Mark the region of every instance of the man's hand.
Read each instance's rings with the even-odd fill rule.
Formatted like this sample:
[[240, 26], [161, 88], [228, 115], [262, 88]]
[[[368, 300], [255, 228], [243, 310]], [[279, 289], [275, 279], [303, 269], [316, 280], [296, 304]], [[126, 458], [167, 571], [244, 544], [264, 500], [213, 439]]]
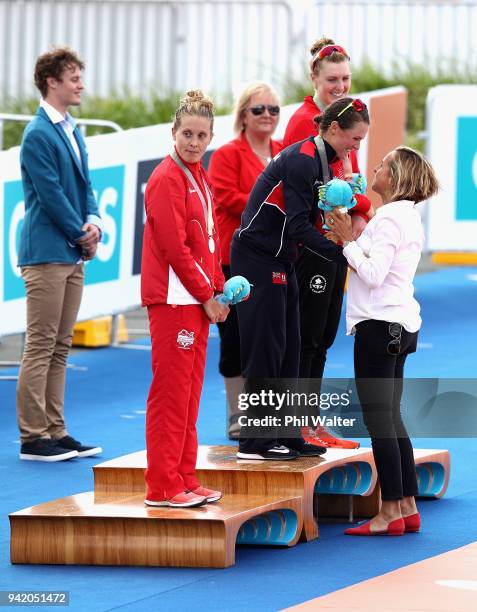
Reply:
[[228, 315], [230, 310], [228, 306], [220, 304], [218, 301], [213, 298], [208, 299], [203, 305], [203, 307], [211, 323], [224, 322]]
[[101, 237], [101, 233], [99, 229], [95, 224], [85, 223], [81, 229], [87, 233], [77, 240], [77, 244], [89, 253], [93, 246], [96, 252], [96, 247]]
[[82, 250], [82, 259], [83, 261], [87, 261], [91, 260], [96, 256], [97, 248], [97, 244], [87, 249], [83, 247]]

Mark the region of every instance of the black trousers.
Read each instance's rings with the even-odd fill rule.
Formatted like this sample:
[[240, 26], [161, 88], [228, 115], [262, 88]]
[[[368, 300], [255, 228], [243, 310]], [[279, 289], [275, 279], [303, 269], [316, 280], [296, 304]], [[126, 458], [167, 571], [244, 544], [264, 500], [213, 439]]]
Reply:
[[295, 265], [299, 288], [300, 328], [301, 334], [301, 344], [299, 378], [318, 379], [322, 378], [326, 360], [327, 351], [332, 345], [335, 339], [340, 319], [347, 271], [347, 265], [327, 261], [304, 248]]
[[[300, 344], [298, 288], [293, 264], [287, 264], [254, 252], [233, 241], [231, 253], [231, 273], [245, 276], [253, 286], [249, 300], [236, 306], [240, 334], [242, 373], [245, 378], [245, 393], [260, 393], [265, 387], [275, 392], [280, 391], [280, 379], [294, 379], [298, 378]], [[282, 437], [276, 427], [260, 427], [260, 438], [253, 435], [255, 428], [249, 429], [250, 434], [248, 438], [247, 427], [242, 427], [240, 438], [240, 451], [250, 453], [269, 449], [276, 445]], [[247, 416], [262, 416], [270, 413], [258, 406], [255, 411], [248, 408]]]
[[[222, 376], [227, 377], [236, 377], [241, 375], [241, 362], [240, 339], [237, 312], [236, 307], [231, 307], [229, 314], [225, 322], [217, 323], [220, 339], [219, 371]], [[230, 279], [231, 275], [230, 266], [221, 266], [226, 280]]]
[[401, 403], [404, 366], [407, 355], [416, 351], [418, 333], [409, 333], [401, 326], [401, 334], [400, 351], [398, 355], [389, 354], [388, 344], [396, 338], [389, 331], [390, 322], [374, 320], [368, 320], [357, 323], [354, 348], [354, 366], [357, 389], [365, 423], [371, 438], [373, 452], [383, 501], [397, 500], [418, 494], [417, 479], [412, 445], [401, 417]]

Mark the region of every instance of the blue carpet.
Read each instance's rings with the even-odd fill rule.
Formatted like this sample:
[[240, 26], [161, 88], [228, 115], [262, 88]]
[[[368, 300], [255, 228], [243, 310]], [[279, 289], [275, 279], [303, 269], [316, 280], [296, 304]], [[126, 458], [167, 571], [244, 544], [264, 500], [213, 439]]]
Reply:
[[[9, 562], [9, 531], [7, 514], [18, 509], [93, 488], [92, 466], [99, 458], [73, 460], [52, 465], [20, 461], [15, 412], [15, 382], [0, 382], [0, 419], [4, 443], [0, 448], [0, 589], [47, 590], [69, 590], [71, 610], [105, 611], [110, 610], [183, 610], [198, 602], [209, 610], [278, 610], [472, 542], [476, 539], [477, 487], [477, 443], [476, 439], [414, 440], [415, 446], [423, 448], [449, 448], [452, 458], [452, 477], [445, 499], [420, 502], [424, 531], [401, 538], [348, 538], [342, 535], [343, 525], [323, 524], [320, 540], [290, 548], [242, 547], [238, 549], [236, 566], [225, 570], [40, 566], [12, 566]], [[144, 448], [144, 411], [150, 376], [150, 351], [107, 348], [79, 352], [69, 359], [76, 368], [67, 370], [67, 419], [72, 435], [85, 442], [103, 445], [102, 461]], [[477, 269], [455, 268], [419, 276], [416, 281], [418, 299], [421, 303], [424, 323], [420, 338], [421, 348], [408, 361], [407, 375], [415, 377], [475, 377], [475, 349], [477, 337], [475, 310], [477, 287], [472, 277]], [[225, 444], [224, 397], [221, 380], [217, 373], [218, 341], [216, 331], [212, 328], [199, 426], [200, 443]], [[337, 339], [329, 354], [326, 374], [330, 377], [352, 377], [352, 339], [344, 336], [342, 320]]]

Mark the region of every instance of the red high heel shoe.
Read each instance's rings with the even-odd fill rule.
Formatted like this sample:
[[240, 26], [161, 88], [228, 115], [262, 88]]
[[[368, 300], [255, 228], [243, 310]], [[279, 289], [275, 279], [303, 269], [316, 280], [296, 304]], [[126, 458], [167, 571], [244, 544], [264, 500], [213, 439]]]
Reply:
[[405, 531], [405, 524], [403, 518], [399, 518], [394, 520], [389, 523], [386, 530], [377, 532], [371, 532], [370, 527], [371, 521], [368, 521], [356, 527], [350, 528], [344, 531], [345, 535], [362, 536], [391, 535], [392, 536], [403, 535]]
[[420, 530], [421, 522], [419, 512], [414, 514], [403, 518], [405, 527], [405, 532], [409, 533], [410, 532], [417, 532]]

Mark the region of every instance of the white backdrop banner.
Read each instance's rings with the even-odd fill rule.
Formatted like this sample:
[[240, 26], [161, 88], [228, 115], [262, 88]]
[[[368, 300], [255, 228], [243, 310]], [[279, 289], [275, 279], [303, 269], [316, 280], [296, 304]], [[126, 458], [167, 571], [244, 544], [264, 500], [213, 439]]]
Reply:
[[[104, 235], [94, 261], [86, 263], [86, 282], [79, 320], [120, 312], [140, 305], [140, 269], [144, 216], [143, 196], [146, 183], [153, 169], [172, 148], [171, 123], [87, 138], [92, 183], [104, 223]], [[0, 336], [25, 331], [26, 319], [24, 286], [17, 263], [17, 251], [24, 212], [23, 191], [20, 177], [19, 147], [0, 153], [0, 252], [3, 256], [0, 266]], [[213, 141], [204, 161], [206, 165], [213, 150], [232, 139], [233, 116], [220, 116], [215, 119]], [[275, 138], [282, 138], [289, 119], [299, 104], [283, 106]], [[364, 146], [360, 152], [360, 167], [365, 172], [369, 150]], [[386, 89], [372, 94], [360, 94], [361, 99], [368, 103], [372, 97], [386, 95]], [[395, 93], [395, 88], [390, 88], [389, 93]]]
[[477, 86], [455, 85], [442, 85], [430, 90], [427, 101], [427, 154], [436, 171], [441, 187], [440, 193], [426, 205], [425, 211], [428, 251], [462, 251], [477, 250]]

